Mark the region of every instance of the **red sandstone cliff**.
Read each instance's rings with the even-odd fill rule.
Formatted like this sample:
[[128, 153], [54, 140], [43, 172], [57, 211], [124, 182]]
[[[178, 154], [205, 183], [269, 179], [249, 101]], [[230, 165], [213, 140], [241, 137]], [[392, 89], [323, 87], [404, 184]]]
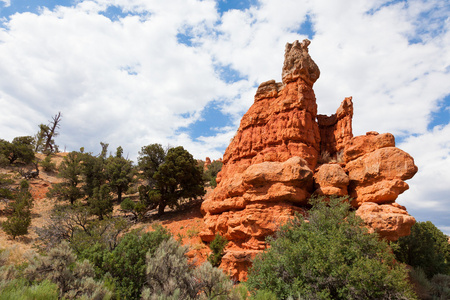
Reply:
[[250, 261], [256, 254], [266, 247], [265, 238], [272, 234], [296, 212], [304, 213], [308, 198], [314, 193], [320, 195], [349, 195], [352, 199], [352, 204], [369, 227], [388, 240], [395, 240], [407, 234], [416, 220], [408, 215], [404, 207], [394, 203], [397, 196], [409, 187], [404, 181], [412, 177], [417, 171], [413, 158], [396, 147], [393, 135], [370, 132], [363, 136], [353, 137], [352, 130], [353, 102], [351, 97], [345, 99], [333, 116], [317, 115], [317, 107], [313, 86], [320, 74], [320, 70], [308, 54], [309, 40], [286, 45], [285, 60], [282, 72], [283, 83], [277, 83], [273, 80], [262, 83], [257, 90], [254, 103], [243, 117], [239, 129], [224, 154], [222, 170], [217, 177], [217, 187], [203, 203], [201, 208], [207, 229], [200, 234], [203, 241], [211, 241], [216, 233], [224, 235], [230, 242], [221, 266], [237, 280], [245, 280]]

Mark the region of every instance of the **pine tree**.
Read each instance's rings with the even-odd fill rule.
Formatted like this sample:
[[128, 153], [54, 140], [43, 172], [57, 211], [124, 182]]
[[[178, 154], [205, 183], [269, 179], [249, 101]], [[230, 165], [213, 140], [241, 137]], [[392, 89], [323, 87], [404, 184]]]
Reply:
[[33, 199], [31, 194], [29, 191], [29, 185], [27, 181], [23, 180], [20, 185], [20, 189], [18, 193], [14, 196], [14, 201], [10, 201], [8, 204], [7, 211], [10, 215], [6, 221], [2, 223], [2, 227], [4, 231], [14, 239], [18, 236], [25, 235], [28, 233], [28, 229], [31, 223], [31, 209], [33, 206]]
[[102, 184], [99, 188], [95, 188], [92, 196], [88, 198], [87, 202], [88, 202], [90, 212], [95, 215], [101, 220], [103, 220], [104, 216], [111, 214], [113, 210], [113, 206], [111, 192], [111, 188], [106, 184]]
[[141, 149], [139, 160], [139, 166], [148, 180], [148, 187], [143, 189], [141, 195], [141, 201], [146, 202], [151, 206], [158, 206], [158, 215], [163, 215], [166, 206], [173, 208], [179, 205], [179, 201], [182, 199], [188, 200], [203, 196], [205, 192], [203, 183], [202, 172], [193, 156], [181, 146], [169, 149], [166, 155], [161, 145], [157, 144], [152, 144]]
[[123, 149], [119, 146], [117, 149], [115, 156], [111, 156], [106, 160], [105, 169], [105, 174], [111, 188], [111, 190], [117, 193], [119, 203], [123, 202], [122, 201], [122, 193], [126, 192], [130, 185], [133, 180], [135, 174], [133, 166], [131, 161], [123, 157]]
[[82, 198], [84, 195], [79, 185], [81, 182], [81, 176], [82, 170], [81, 161], [83, 156], [80, 152], [72, 151], [65, 157], [59, 168], [59, 172], [58, 177], [63, 178], [64, 182], [55, 184], [49, 191], [47, 194], [48, 197], [56, 197], [57, 200], [69, 200], [72, 206], [76, 200]]

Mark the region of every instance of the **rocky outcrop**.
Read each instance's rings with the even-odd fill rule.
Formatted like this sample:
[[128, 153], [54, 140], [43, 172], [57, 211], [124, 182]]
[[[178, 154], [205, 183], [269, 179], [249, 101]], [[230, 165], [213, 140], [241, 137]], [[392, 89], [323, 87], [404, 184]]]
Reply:
[[216, 178], [218, 184], [203, 203], [201, 208], [206, 228], [200, 235], [203, 241], [210, 242], [218, 232], [230, 241], [221, 267], [229, 272], [235, 280], [245, 280], [250, 261], [258, 251], [265, 249], [265, 238], [275, 233], [277, 229], [296, 213], [307, 214], [307, 200], [312, 194], [328, 196], [351, 196], [352, 203], [371, 231], [375, 231], [390, 241], [408, 234], [415, 219], [408, 215], [405, 208], [394, 202], [398, 195], [409, 187], [404, 181], [412, 177], [418, 171], [411, 156], [395, 147], [395, 138], [390, 134], [381, 134], [370, 132], [363, 136], [353, 137], [352, 130], [353, 104], [351, 97], [345, 99], [332, 116], [318, 115], [313, 85], [321, 74], [308, 52], [309, 41], [287, 43], [282, 73], [283, 83], [278, 83], [273, 80], [262, 83], [257, 90], [253, 104], [243, 117], [239, 129], [224, 154], [222, 170]]
[[409, 235], [411, 227], [415, 224], [415, 219], [407, 213], [406, 208], [396, 203], [386, 204], [381, 204], [381, 205], [371, 202], [365, 202], [360, 206], [356, 212], [357, 215], [363, 219], [369, 229], [370, 232], [376, 232], [383, 238], [390, 241], [395, 241], [400, 237]]

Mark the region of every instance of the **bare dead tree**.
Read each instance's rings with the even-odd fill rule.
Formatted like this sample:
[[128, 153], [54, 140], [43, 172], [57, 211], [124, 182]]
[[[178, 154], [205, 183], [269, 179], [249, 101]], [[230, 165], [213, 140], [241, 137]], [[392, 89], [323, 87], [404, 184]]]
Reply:
[[62, 117], [61, 112], [57, 112], [59, 113], [52, 117], [52, 121], [50, 121], [49, 128], [50, 129], [46, 137], [46, 142], [44, 148], [44, 153], [53, 153], [58, 149], [53, 148], [57, 146], [54, 143], [53, 138], [58, 135], [58, 132], [55, 130], [60, 128], [60, 122]]
[[52, 153], [58, 152], [58, 146], [55, 144], [54, 139], [59, 133], [56, 130], [60, 128], [60, 124], [62, 117], [61, 111], [57, 113], [51, 120], [48, 125], [42, 124], [39, 125], [39, 131], [36, 135], [34, 139], [35, 139], [35, 152], [40, 152], [44, 153], [48, 155]]

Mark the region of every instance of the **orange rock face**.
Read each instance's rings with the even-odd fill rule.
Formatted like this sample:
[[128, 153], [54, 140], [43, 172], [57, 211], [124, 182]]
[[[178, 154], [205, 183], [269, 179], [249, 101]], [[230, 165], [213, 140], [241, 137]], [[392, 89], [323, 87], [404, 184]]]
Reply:
[[222, 169], [216, 179], [218, 185], [204, 201], [201, 208], [206, 228], [200, 235], [203, 241], [210, 242], [218, 232], [230, 241], [221, 266], [236, 280], [246, 280], [246, 271], [255, 255], [266, 247], [265, 238], [275, 233], [277, 229], [296, 213], [307, 214], [306, 205], [311, 194], [344, 196], [349, 195], [352, 199], [352, 204], [371, 230], [390, 240], [409, 234], [410, 227], [415, 223], [414, 218], [408, 215], [405, 208], [394, 203], [397, 196], [409, 187], [404, 181], [412, 177], [418, 171], [411, 156], [396, 147], [393, 135], [370, 132], [363, 136], [353, 137], [352, 130], [353, 103], [351, 97], [345, 99], [333, 116], [318, 115], [313, 85], [320, 75], [320, 71], [308, 53], [309, 40], [287, 44], [282, 74], [283, 82], [279, 84], [273, 80], [262, 83], [256, 92], [254, 103], [243, 117], [239, 129], [224, 154]]
[[415, 223], [415, 219], [407, 213], [405, 207], [396, 203], [386, 204], [378, 204], [370, 202], [365, 202], [357, 209], [356, 214], [362, 218], [371, 232], [377, 232], [381, 237], [391, 241], [395, 241], [400, 237], [409, 235], [411, 228]]

